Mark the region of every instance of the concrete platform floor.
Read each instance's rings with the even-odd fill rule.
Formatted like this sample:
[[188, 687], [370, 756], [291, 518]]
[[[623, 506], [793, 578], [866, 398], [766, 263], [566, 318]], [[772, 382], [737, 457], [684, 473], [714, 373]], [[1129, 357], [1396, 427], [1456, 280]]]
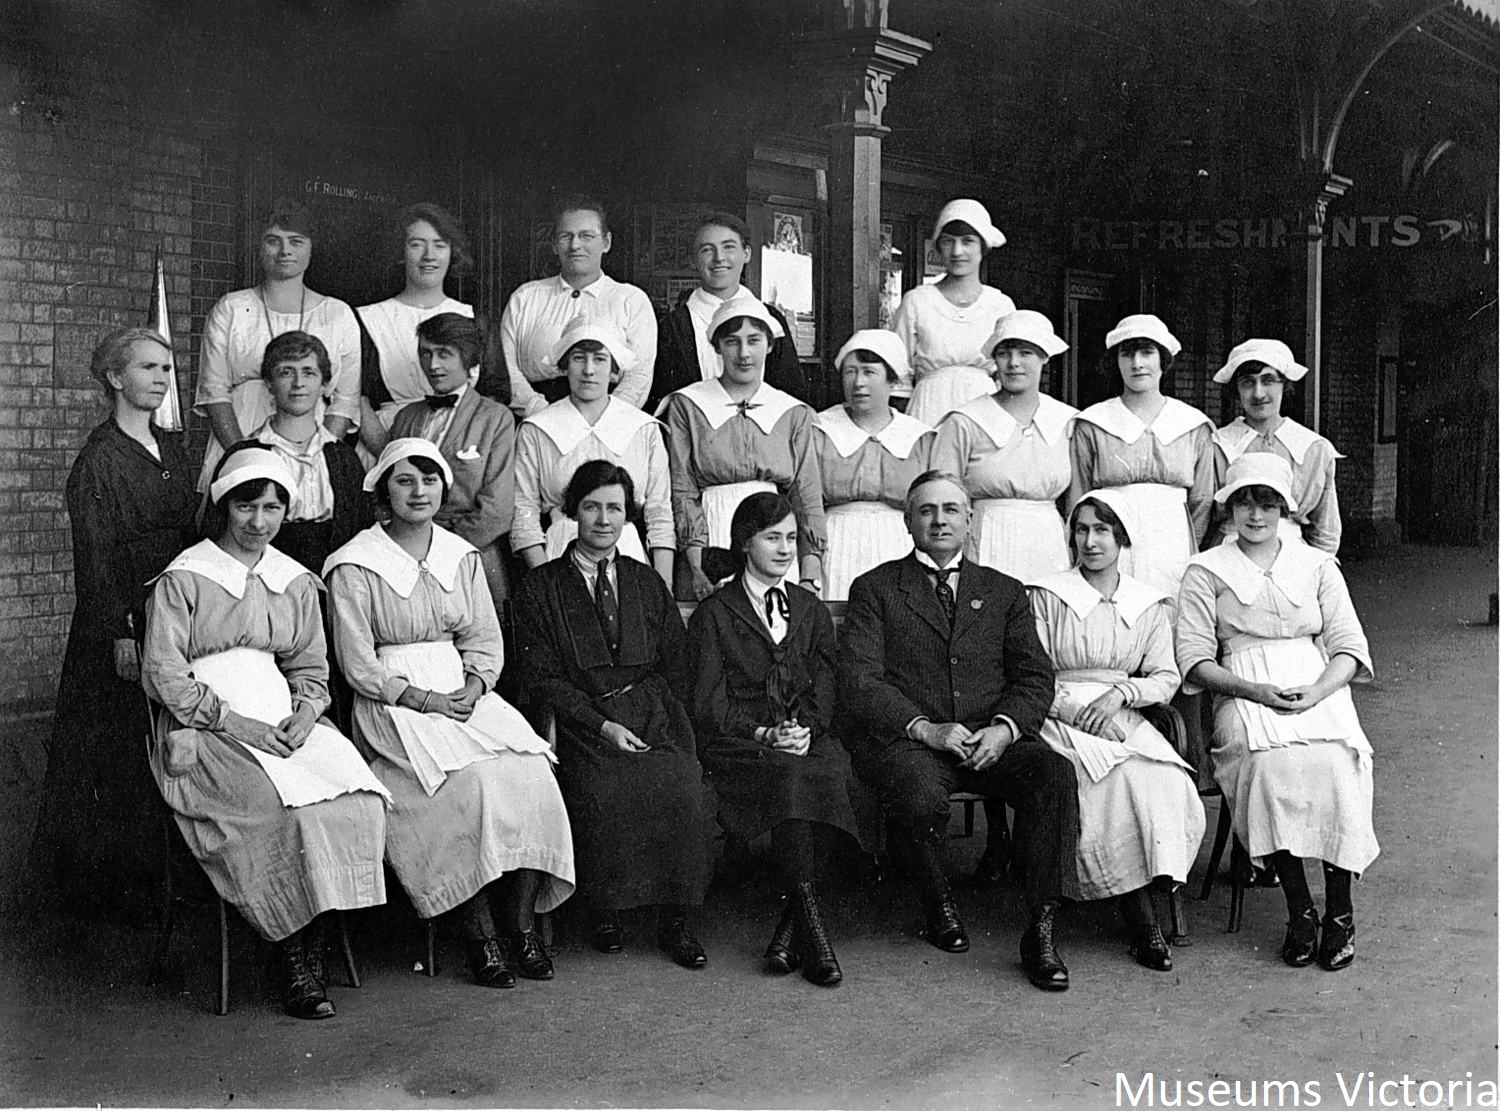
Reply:
[[[913, 901], [897, 882], [840, 890], [830, 900], [833, 932], [847, 981], [832, 991], [761, 974], [756, 957], [773, 922], [765, 878], [717, 884], [700, 930], [712, 963], [700, 974], [676, 969], [653, 950], [644, 923], [632, 936], [644, 943], [615, 958], [594, 954], [577, 929], [560, 937], [557, 981], [496, 993], [470, 985], [452, 948], [437, 980], [414, 974], [421, 935], [395, 907], [355, 918], [364, 988], [334, 988], [339, 1017], [316, 1025], [283, 1018], [261, 984], [262, 947], [238, 924], [232, 1014], [214, 1017], [214, 918], [206, 909], [191, 917], [165, 984], [144, 986], [149, 931], [7, 920], [0, 941], [1, 1104], [332, 1106], [1085, 1108], [1127, 1106], [1142, 1079], [1200, 1081], [1254, 1082], [1259, 1106], [1293, 1106], [1291, 1092], [1264, 1088], [1263, 1081], [1297, 1082], [1300, 1105], [1349, 1106], [1338, 1081], [1431, 1080], [1475, 1084], [1496, 1079], [1496, 629], [1482, 625], [1495, 579], [1494, 553], [1470, 549], [1406, 549], [1346, 569], [1374, 648], [1379, 681], [1355, 696], [1377, 754], [1376, 825], [1385, 851], [1356, 890], [1360, 958], [1341, 974], [1286, 969], [1277, 958], [1285, 911], [1279, 891], [1249, 891], [1242, 933], [1224, 934], [1228, 887], [1190, 906], [1195, 945], [1177, 950], [1175, 972], [1155, 975], [1129, 962], [1115, 913], [1098, 905], [1071, 909], [1060, 936], [1075, 986], [1055, 997], [1031, 990], [1015, 965], [1021, 913], [1013, 890], [962, 894], [961, 904], [975, 941], [969, 954], [946, 956], [918, 941]], [[26, 803], [10, 789], [2, 833], [26, 829]], [[983, 843], [955, 839], [954, 870], [969, 870]], [[1191, 885], [1195, 892], [1209, 848], [1206, 841]]]

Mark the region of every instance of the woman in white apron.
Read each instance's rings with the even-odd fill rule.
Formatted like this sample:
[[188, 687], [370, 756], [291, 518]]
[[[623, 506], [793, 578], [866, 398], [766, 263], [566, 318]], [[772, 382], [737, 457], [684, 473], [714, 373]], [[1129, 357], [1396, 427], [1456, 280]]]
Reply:
[[891, 389], [908, 370], [906, 351], [894, 333], [880, 329], [859, 330], [842, 346], [835, 359], [841, 378], [845, 401], [817, 414], [815, 446], [826, 516], [827, 540], [822, 598], [826, 601], [846, 601], [852, 580], [884, 562], [905, 557], [913, 548], [904, 517], [904, 498], [912, 481], [929, 468], [935, 430], [889, 406]]
[[149, 697], [163, 707], [149, 755], [151, 771], [189, 848], [220, 895], [273, 945], [273, 966], [287, 1014], [307, 1019], [332, 1017], [334, 1009], [325, 992], [320, 914], [371, 906], [385, 902], [383, 866], [388, 794], [352, 745], [321, 718], [329, 704], [327, 656], [316, 576], [269, 546], [285, 514], [294, 480], [283, 461], [259, 444], [238, 447], [228, 455], [210, 487], [212, 540], [201, 541], [178, 556], [157, 580], [148, 610], [141, 679]]
[[993, 392], [993, 362], [985, 343], [999, 319], [1017, 309], [1011, 297], [980, 281], [984, 255], [1007, 242], [983, 205], [973, 199], [956, 199], [943, 206], [934, 225], [934, 247], [942, 259], [946, 275], [935, 283], [917, 286], [904, 295], [890, 324], [908, 351], [912, 372], [895, 390], [896, 397], [910, 397], [905, 412], [933, 428], [946, 414], [975, 398]]
[[[1289, 465], [1276, 455], [1255, 451], [1232, 464], [1216, 500], [1228, 510], [1238, 538], [1194, 557], [1183, 580], [1177, 624], [1177, 659], [1187, 684], [1215, 695], [1213, 773], [1232, 812], [1235, 833], [1256, 863], [1274, 865], [1287, 901], [1289, 923], [1281, 957], [1294, 968], [1317, 962], [1331, 972], [1347, 967], [1355, 957], [1351, 876], [1362, 874], [1380, 852], [1372, 824], [1373, 752], [1355, 711], [1348, 684], [1374, 677], [1368, 644], [1334, 557], [1309, 545], [1285, 541], [1277, 534], [1282, 517], [1296, 512]], [[1323, 861], [1326, 908], [1320, 924], [1305, 875], [1303, 859]]]
[[[390, 440], [365, 481], [390, 520], [367, 529], [330, 556], [326, 566], [336, 658], [355, 695], [354, 720], [357, 738], [373, 752], [372, 770], [395, 798], [387, 835], [386, 854], [420, 918], [456, 911], [475, 981], [487, 987], [513, 987], [517, 976], [551, 980], [554, 968], [534, 924], [534, 913], [552, 910], [568, 898], [574, 887], [573, 849], [568, 819], [552, 768], [553, 753], [519, 713], [492, 691], [504, 661], [500, 627], [476, 548], [432, 522], [454, 475], [436, 447], [422, 438]], [[491, 898], [504, 930], [496, 932]]]
[[[1282, 457], [1292, 469], [1292, 492], [1298, 510], [1281, 519], [1280, 534], [1284, 539], [1303, 542], [1336, 556], [1341, 538], [1341, 519], [1335, 482], [1336, 461], [1344, 456], [1327, 439], [1280, 413], [1287, 382], [1299, 382], [1308, 369], [1296, 362], [1286, 344], [1273, 339], [1250, 339], [1236, 346], [1212, 380], [1221, 385], [1233, 383], [1243, 415], [1214, 432], [1216, 486], [1223, 486], [1229, 466], [1247, 452], [1268, 452]], [[1223, 541], [1234, 537], [1228, 516], [1220, 513], [1217, 533]]]
[[313, 292], [303, 282], [312, 257], [313, 233], [307, 210], [295, 204], [282, 204], [266, 220], [259, 241], [260, 262], [264, 277], [258, 286], [225, 294], [210, 311], [204, 325], [194, 412], [210, 419], [212, 430], [199, 479], [198, 490], [207, 491], [211, 476], [227, 448], [247, 438], [275, 411], [261, 373], [264, 348], [277, 335], [294, 330], [314, 334], [324, 343], [330, 357], [331, 375], [322, 389], [316, 415], [334, 437], [342, 437], [360, 417], [360, 329], [353, 311], [345, 302]]
[[1158, 924], [1151, 896], [1152, 885], [1184, 883], [1205, 832], [1205, 815], [1190, 768], [1138, 710], [1167, 703], [1179, 687], [1168, 598], [1118, 570], [1119, 557], [1133, 541], [1127, 500], [1116, 490], [1085, 494], [1070, 514], [1069, 538], [1076, 566], [1030, 584], [1029, 591], [1040, 640], [1057, 670], [1054, 702], [1041, 731], [1042, 740], [1073, 763], [1078, 784], [1080, 823], [1077, 868], [1082, 899], [1118, 898], [1136, 962], [1158, 972], [1172, 969], [1172, 952]]
[[781, 327], [758, 299], [740, 298], [725, 301], [710, 320], [709, 335], [724, 364], [722, 377], [689, 385], [667, 396], [658, 414], [667, 430], [674, 516], [683, 565], [676, 574], [677, 598], [701, 601], [737, 569], [730, 552], [730, 526], [736, 507], [752, 493], [778, 491], [790, 498], [798, 520], [799, 584], [815, 592], [821, 591], [822, 559], [825, 546], [825, 518], [818, 468], [812, 445], [813, 411], [801, 401], [764, 383], [764, 364], [772, 340], [781, 336]]
[[416, 330], [418, 325], [438, 314], [453, 313], [473, 318], [473, 307], [446, 296], [445, 279], [461, 277], [472, 265], [467, 240], [456, 219], [436, 204], [425, 202], [409, 206], [398, 213], [395, 223], [405, 278], [403, 290], [394, 296], [356, 309], [364, 334], [362, 348], [360, 444], [368, 464], [384, 448], [392, 421], [401, 408], [433, 392], [419, 364]]
[[[554, 362], [567, 374], [569, 395], [523, 421], [518, 431], [515, 470], [515, 510], [511, 534], [512, 547], [530, 569], [561, 556], [577, 533], [577, 523], [560, 511], [567, 485], [582, 463], [603, 458], [628, 470], [641, 499], [619, 541], [620, 552], [643, 563], [649, 562], [671, 588], [676, 544], [672, 517], [670, 468], [660, 423], [630, 404], [612, 396], [611, 391], [635, 360], [622, 331], [607, 321], [580, 317], [569, 325], [556, 345]], [[644, 521], [646, 545], [633, 523], [637, 518]]]
[[1065, 570], [1071, 565], [1058, 500], [1068, 492], [1072, 475], [1070, 437], [1077, 409], [1040, 392], [1040, 377], [1049, 359], [1068, 349], [1044, 314], [1030, 310], [1019, 310], [1001, 319], [985, 347], [995, 360], [998, 393], [976, 398], [947, 416], [940, 425], [932, 466], [962, 476], [972, 501], [974, 515], [967, 554], [972, 560], [1026, 582]]
[[1141, 527], [1135, 542], [1121, 560], [1121, 570], [1175, 599], [1186, 564], [1199, 547], [1207, 527], [1214, 491], [1212, 422], [1196, 408], [1161, 394], [1160, 381], [1182, 346], [1157, 316], [1143, 314], [1125, 317], [1106, 337], [1107, 361], [1117, 366], [1123, 382], [1120, 396], [1091, 406], [1077, 415], [1072, 436], [1072, 476], [1068, 507], [1089, 490], [1116, 488], [1123, 490]]

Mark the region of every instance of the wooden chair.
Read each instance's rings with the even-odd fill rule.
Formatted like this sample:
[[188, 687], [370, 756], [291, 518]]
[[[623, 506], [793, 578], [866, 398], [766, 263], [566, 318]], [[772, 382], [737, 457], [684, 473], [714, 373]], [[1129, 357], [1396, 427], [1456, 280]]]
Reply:
[[[1188, 732], [1184, 721], [1177, 709], [1170, 705], [1142, 707], [1141, 713], [1168, 741], [1183, 759], [1189, 760]], [[1188, 924], [1182, 892], [1184, 884], [1173, 883], [1168, 890], [1171, 925], [1170, 943], [1176, 946], [1190, 946], [1192, 942], [1188, 932]]]

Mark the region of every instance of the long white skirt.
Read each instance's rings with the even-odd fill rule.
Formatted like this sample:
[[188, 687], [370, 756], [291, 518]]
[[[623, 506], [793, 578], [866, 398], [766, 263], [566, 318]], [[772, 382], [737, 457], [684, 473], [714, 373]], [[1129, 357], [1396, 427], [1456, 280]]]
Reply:
[[953, 366], [919, 375], [906, 410], [909, 415], [931, 427], [936, 427], [943, 417], [975, 399], [995, 392], [995, 385], [989, 374], [975, 366]]
[[1174, 606], [1188, 562], [1194, 553], [1192, 533], [1186, 509], [1186, 492], [1185, 488], [1155, 483], [1135, 483], [1114, 488], [1129, 502], [1140, 535], [1131, 534], [1131, 546], [1121, 551], [1118, 570], [1141, 580], [1168, 595]]
[[827, 508], [827, 547], [823, 563], [823, 600], [828, 601], [847, 601], [851, 584], [855, 578], [883, 563], [903, 557], [911, 552], [913, 544], [901, 511], [883, 503], [861, 501], [841, 504]]
[[[387, 821], [386, 856], [420, 917], [431, 918], [457, 906], [506, 873], [526, 867], [546, 874], [535, 909], [547, 912], [564, 902], [573, 891], [575, 879], [571, 827], [555, 776], [551, 749], [514, 708], [492, 692], [482, 696], [468, 722], [393, 707], [380, 707], [392, 717], [408, 759], [377, 758], [371, 767], [395, 800]], [[379, 648], [380, 658], [419, 687], [444, 691], [457, 689], [463, 682], [461, 659], [450, 640]]]
[[1054, 501], [1041, 501], [1021, 499], [979, 499], [974, 503], [975, 517], [969, 540], [969, 556], [985, 566], [1011, 576], [1025, 583], [1068, 569], [1070, 562], [1065, 537], [1065, 525]]
[[[1380, 852], [1373, 826], [1373, 756], [1346, 686], [1307, 713], [1284, 715], [1241, 699], [1215, 698], [1215, 742], [1211, 754], [1214, 776], [1230, 805], [1235, 833], [1257, 864], [1281, 849], [1301, 858], [1319, 859], [1361, 875]], [[1265, 641], [1226, 654], [1223, 665], [1240, 677], [1282, 686], [1314, 683], [1325, 661], [1310, 637], [1281, 641]]]
[[[1075, 765], [1080, 814], [1077, 871], [1081, 898], [1090, 900], [1111, 897], [1139, 889], [1160, 875], [1185, 882], [1205, 832], [1205, 813], [1193, 779], [1169, 742], [1136, 711], [1126, 708], [1114, 719], [1128, 732], [1126, 745], [1104, 741], [1051, 718], [1043, 722], [1041, 739]], [[1077, 701], [1086, 704], [1108, 689], [1108, 684], [1060, 683]], [[1084, 748], [1107, 746], [1112, 758], [1104, 762], [1084, 759]]]

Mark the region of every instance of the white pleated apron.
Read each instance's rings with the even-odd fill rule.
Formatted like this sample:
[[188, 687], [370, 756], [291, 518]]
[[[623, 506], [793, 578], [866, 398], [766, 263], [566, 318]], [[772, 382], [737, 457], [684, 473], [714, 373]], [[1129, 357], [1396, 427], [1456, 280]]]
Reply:
[[[305, 742], [288, 757], [281, 757], [241, 744], [245, 751], [260, 764], [287, 808], [302, 807], [361, 790], [375, 792], [390, 802], [391, 798], [349, 740], [323, 723], [315, 723]], [[292, 714], [291, 691], [271, 652], [243, 647], [230, 649], [194, 660], [190, 667], [195, 678], [206, 685], [237, 714], [275, 726]]]
[[[461, 722], [441, 714], [424, 713], [395, 705], [388, 708], [412, 768], [426, 795], [433, 796], [449, 774], [500, 752], [543, 753], [556, 762], [546, 741], [536, 734], [522, 715], [492, 691], [481, 696], [468, 720]], [[380, 646], [376, 655], [392, 672], [404, 676], [413, 686], [445, 694], [458, 691], [466, 683], [461, 656], [451, 640]]]
[[969, 543], [971, 557], [982, 565], [1011, 576], [1024, 583], [1067, 570], [1070, 564], [1065, 535], [1065, 525], [1054, 500], [998, 499], [975, 499], [974, 506], [975, 520]]
[[856, 501], [828, 507], [826, 513], [827, 545], [823, 562], [823, 590], [821, 596], [825, 601], [847, 601], [850, 586], [855, 578], [883, 563], [904, 557], [912, 551], [913, 543], [900, 510], [880, 502]]
[[1119, 570], [1168, 595], [1174, 607], [1187, 563], [1195, 551], [1186, 510], [1186, 492], [1185, 488], [1157, 483], [1135, 483], [1112, 488], [1127, 499], [1141, 535], [1131, 534], [1131, 545], [1120, 552]]
[[[1311, 708], [1298, 713], [1279, 713], [1268, 707], [1242, 698], [1232, 702], [1246, 729], [1249, 749], [1253, 752], [1321, 741], [1342, 742], [1368, 760], [1374, 753], [1359, 722], [1348, 684]], [[1228, 643], [1222, 664], [1238, 677], [1280, 688], [1309, 685], [1317, 680], [1327, 664], [1323, 653], [1310, 637], [1279, 640], [1262, 640], [1248, 636], [1232, 638]]]
[[707, 487], [701, 491], [700, 500], [708, 533], [707, 546], [728, 550], [731, 546], [731, 525], [734, 512], [742, 501], [753, 493], [762, 492], [779, 492], [773, 483], [762, 481], [747, 481]]
[[995, 385], [988, 372], [978, 367], [959, 364], [919, 375], [906, 410], [907, 415], [935, 428], [943, 417], [975, 399], [995, 392]]
[[[1140, 712], [1125, 706], [1114, 717], [1126, 732], [1126, 739], [1122, 744], [1049, 719], [1046, 725], [1061, 727], [1056, 729], [1043, 727], [1042, 738], [1060, 752], [1066, 744], [1076, 753], [1091, 781], [1099, 782], [1116, 766], [1133, 755], [1179, 766], [1192, 774], [1192, 769], [1149, 724]], [[1079, 706], [1086, 706], [1110, 689], [1113, 683], [1129, 678], [1123, 672], [1102, 670], [1060, 670], [1056, 676], [1057, 691]]]
[[[545, 534], [544, 547], [546, 561], [560, 558], [568, 546], [577, 536], [577, 522], [558, 510], [553, 516]], [[633, 523], [628, 523], [621, 533], [617, 548], [618, 552], [644, 563], [649, 562], [637, 529]]]

